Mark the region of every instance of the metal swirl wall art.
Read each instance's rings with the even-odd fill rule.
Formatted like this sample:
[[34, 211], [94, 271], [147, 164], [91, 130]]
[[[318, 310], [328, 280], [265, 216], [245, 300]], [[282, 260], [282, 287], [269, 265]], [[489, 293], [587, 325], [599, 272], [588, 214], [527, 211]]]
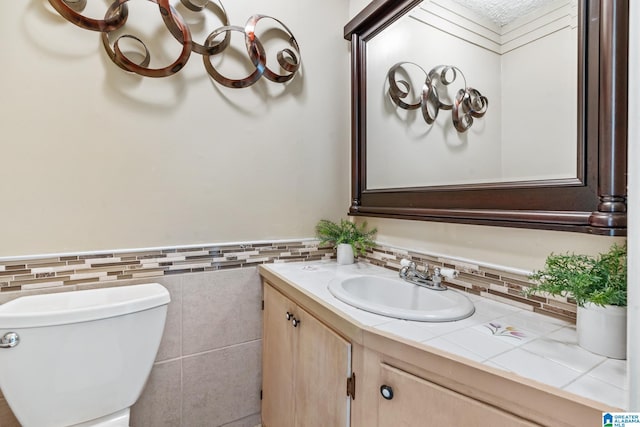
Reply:
[[[473, 124], [473, 119], [483, 117], [488, 107], [488, 99], [477, 90], [467, 86], [465, 77], [458, 67], [447, 65], [440, 65], [433, 68], [427, 73], [423, 68], [413, 62], [399, 62], [388, 70], [389, 96], [398, 107], [407, 110], [420, 109], [425, 121], [430, 125], [435, 121], [440, 110], [452, 110], [452, 123], [458, 132], [462, 133], [468, 130]], [[426, 76], [419, 101], [411, 104], [404, 100], [412, 92], [410, 83], [406, 80], [396, 77], [396, 73], [408, 64], [418, 67]], [[444, 103], [438, 89], [445, 88], [454, 82], [459, 74], [464, 82], [463, 88], [458, 90], [451, 104]]]
[[[250, 17], [244, 27], [231, 25], [221, 1], [216, 2], [223, 19], [224, 25], [212, 31], [201, 45], [194, 41], [189, 27], [183, 18], [167, 0], [146, 0], [157, 5], [163, 22], [172, 35], [182, 47], [181, 51], [172, 63], [160, 68], [149, 68], [151, 54], [144, 42], [139, 38], [130, 34], [123, 34], [112, 40], [114, 32], [124, 27], [129, 17], [128, 0], [114, 0], [107, 9], [103, 19], [94, 19], [82, 15], [87, 0], [48, 0], [53, 8], [68, 21], [84, 29], [100, 32], [103, 45], [110, 59], [123, 70], [147, 77], [167, 77], [179, 72], [186, 64], [192, 52], [201, 55], [207, 72], [219, 84], [231, 88], [243, 88], [251, 86], [263, 76], [272, 82], [284, 83], [292, 79], [300, 67], [300, 51], [297, 41], [287, 26], [276, 18], [257, 14]], [[230, 43], [231, 32], [243, 33], [247, 54], [256, 70], [248, 76], [237, 80], [222, 75], [211, 62], [211, 56], [222, 54]], [[277, 52], [277, 60], [282, 70], [280, 74], [268, 67], [265, 49], [256, 33], [256, 28], [261, 20], [271, 20], [279, 25], [288, 38], [287, 42], [289, 46]], [[143, 52], [140, 60], [134, 60], [123, 52], [120, 45], [124, 40], [139, 44]], [[204, 13], [211, 2], [195, 3], [190, 0], [180, 0], [183, 6], [191, 11]]]

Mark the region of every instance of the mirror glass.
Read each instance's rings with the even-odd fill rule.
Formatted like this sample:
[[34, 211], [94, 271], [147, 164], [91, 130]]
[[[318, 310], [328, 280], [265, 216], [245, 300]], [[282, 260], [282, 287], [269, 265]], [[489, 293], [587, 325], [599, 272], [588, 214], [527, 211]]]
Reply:
[[[578, 25], [576, 0], [509, 0], [488, 2], [483, 0], [426, 0], [367, 42], [366, 108], [366, 189], [381, 189], [529, 181], [576, 178], [580, 160], [578, 145]], [[455, 105], [459, 90], [472, 88], [488, 101], [485, 114], [480, 117], [467, 116], [473, 122], [462, 132], [454, 126], [454, 109], [446, 109], [448, 105]], [[390, 86], [407, 95], [394, 101], [390, 95]], [[399, 103], [414, 104], [413, 109], [402, 108]]]

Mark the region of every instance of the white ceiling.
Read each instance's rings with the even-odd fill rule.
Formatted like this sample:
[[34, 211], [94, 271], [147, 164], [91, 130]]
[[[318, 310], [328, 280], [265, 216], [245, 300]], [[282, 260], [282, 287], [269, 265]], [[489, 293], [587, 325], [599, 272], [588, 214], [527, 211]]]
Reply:
[[501, 26], [505, 25], [517, 18], [531, 12], [536, 9], [544, 5], [552, 3], [558, 0], [453, 0], [454, 2], [472, 10], [478, 14], [486, 17], [497, 24]]

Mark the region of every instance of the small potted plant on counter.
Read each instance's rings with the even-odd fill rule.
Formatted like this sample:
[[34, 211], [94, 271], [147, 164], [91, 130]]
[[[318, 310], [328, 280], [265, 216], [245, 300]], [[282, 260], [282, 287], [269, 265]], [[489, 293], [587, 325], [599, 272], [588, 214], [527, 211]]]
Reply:
[[613, 245], [608, 252], [594, 256], [570, 254], [560, 255], [552, 254], [548, 256], [543, 270], [534, 272], [529, 278], [538, 286], [529, 288], [524, 292], [528, 294], [545, 292], [551, 295], [571, 296], [578, 304], [577, 321], [578, 344], [591, 352], [617, 359], [626, 359], [627, 256], [626, 245]]
[[338, 264], [352, 264], [354, 261], [354, 254], [365, 254], [368, 248], [374, 247], [375, 243], [373, 239], [378, 229], [366, 230], [368, 224], [364, 221], [360, 226], [350, 221], [343, 219], [338, 223], [325, 219], [321, 219], [315, 227], [316, 236], [320, 241], [320, 245], [330, 245], [337, 249], [337, 260]]

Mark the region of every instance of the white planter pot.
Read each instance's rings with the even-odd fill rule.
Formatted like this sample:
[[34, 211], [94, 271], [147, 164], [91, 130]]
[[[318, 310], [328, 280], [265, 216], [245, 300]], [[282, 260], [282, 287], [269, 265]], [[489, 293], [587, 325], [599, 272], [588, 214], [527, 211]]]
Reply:
[[354, 254], [352, 246], [349, 244], [339, 244], [337, 247], [337, 262], [339, 265], [354, 264]]
[[594, 353], [608, 357], [618, 359], [626, 359], [627, 317], [627, 311], [626, 307], [614, 306], [600, 306], [590, 303], [585, 303], [585, 307], [578, 307], [577, 316], [577, 322], [578, 344], [585, 349]]

